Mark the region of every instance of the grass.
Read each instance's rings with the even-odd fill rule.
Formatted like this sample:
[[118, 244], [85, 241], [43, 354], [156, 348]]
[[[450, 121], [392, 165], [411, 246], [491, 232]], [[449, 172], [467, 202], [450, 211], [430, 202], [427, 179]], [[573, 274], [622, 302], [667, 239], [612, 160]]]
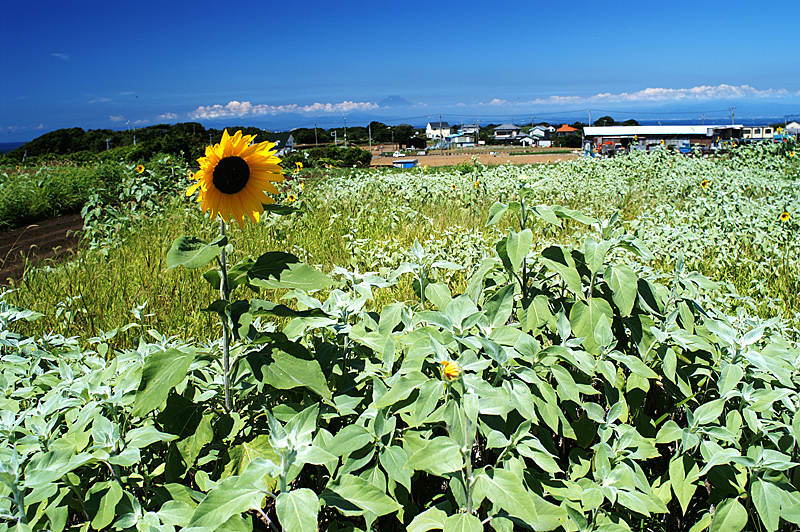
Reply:
[[[530, 204], [562, 205], [605, 219], [615, 214], [655, 252], [651, 268], [670, 273], [680, 251], [688, 267], [723, 283], [719, 296], [764, 316], [780, 314], [792, 320], [800, 309], [797, 258], [800, 248], [796, 223], [778, 226], [770, 211], [788, 206], [793, 213], [800, 204], [796, 187], [797, 165], [773, 160], [702, 160], [662, 154], [593, 161], [517, 167], [472, 165], [446, 169], [321, 171], [305, 171], [305, 189], [298, 180], [286, 182], [284, 194], [297, 194], [301, 211], [285, 217], [268, 216], [261, 223], [229, 228], [229, 237], [235, 244], [232, 262], [273, 250], [289, 251], [328, 274], [336, 265], [361, 272], [374, 271], [385, 276], [406, 259], [415, 239], [437, 260], [449, 260], [468, 266], [461, 272], [436, 271], [437, 280], [449, 283], [454, 294], [464, 290], [466, 278], [482, 256], [493, 255], [493, 246], [513, 221], [507, 215], [497, 227], [484, 227], [492, 202], [517, 200], [523, 182]], [[82, 245], [67, 264], [27, 272], [10, 298], [11, 303], [43, 313], [46, 317], [26, 326], [40, 333], [49, 331], [89, 338], [138, 319], [130, 312], [136, 308], [142, 328], [202, 339], [218, 337], [217, 320], [200, 310], [218, 298], [217, 291], [201, 279], [202, 272], [183, 269], [166, 270], [165, 257], [174, 239], [185, 234], [212, 240], [219, 226], [208, 221], [189, 201], [173, 193], [172, 200], [160, 203], [158, 214], [128, 217], [116, 222], [110, 245]], [[591, 228], [567, 220], [560, 228], [539, 221], [535, 227], [535, 250], [554, 242], [573, 243]], [[416, 300], [409, 275], [399, 285], [376, 292], [375, 308], [396, 300]], [[141, 332], [132, 331], [117, 337], [117, 342], [128, 342]], [[706, 177], [713, 183], [706, 192], [697, 185]], [[281, 294], [262, 294], [258, 297], [274, 300]]]
[[87, 167], [53, 166], [38, 168], [7, 168], [0, 172], [0, 229], [12, 228], [56, 216], [79, 212], [93, 191], [106, 191], [106, 200], [111, 196], [107, 195], [118, 186], [121, 180], [122, 171], [119, 165], [106, 163]]

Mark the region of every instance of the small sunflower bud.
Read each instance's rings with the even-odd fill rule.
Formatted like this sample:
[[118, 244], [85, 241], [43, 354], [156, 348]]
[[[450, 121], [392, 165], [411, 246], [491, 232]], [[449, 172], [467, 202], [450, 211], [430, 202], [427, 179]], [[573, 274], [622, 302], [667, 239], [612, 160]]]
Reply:
[[455, 362], [451, 361], [442, 361], [442, 374], [445, 380], [451, 382], [456, 380], [460, 377], [461, 373], [461, 369], [459, 365]]

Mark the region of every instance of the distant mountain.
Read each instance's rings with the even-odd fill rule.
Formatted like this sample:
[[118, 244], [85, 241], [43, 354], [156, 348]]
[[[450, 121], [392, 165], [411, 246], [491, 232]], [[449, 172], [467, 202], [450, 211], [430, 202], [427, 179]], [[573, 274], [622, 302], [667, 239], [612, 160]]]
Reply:
[[395, 95], [391, 95], [378, 103], [379, 107], [390, 107], [397, 108], [408, 107], [412, 107], [414, 104], [407, 100], [399, 96]]

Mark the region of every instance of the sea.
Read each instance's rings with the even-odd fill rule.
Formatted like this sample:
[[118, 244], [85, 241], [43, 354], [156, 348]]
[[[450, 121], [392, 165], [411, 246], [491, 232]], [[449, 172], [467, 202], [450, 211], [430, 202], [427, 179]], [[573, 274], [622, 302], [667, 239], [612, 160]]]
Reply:
[[6, 143], [0, 143], [0, 154], [4, 154], [9, 152], [14, 149], [19, 147], [25, 144], [25, 142], [8, 142]]

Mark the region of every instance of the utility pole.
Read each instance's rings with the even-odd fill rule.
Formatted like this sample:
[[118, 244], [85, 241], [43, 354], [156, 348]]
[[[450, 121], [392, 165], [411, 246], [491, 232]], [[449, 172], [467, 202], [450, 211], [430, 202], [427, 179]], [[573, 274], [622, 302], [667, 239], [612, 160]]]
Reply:
[[702, 120], [702, 125], [706, 124], [705, 123], [705, 114], [701, 114]]
[[368, 124], [368, 129], [369, 143], [370, 153], [372, 152], [372, 148], [371, 129], [371, 124], [372, 123]]
[[588, 110], [589, 114], [589, 126], [592, 126], [591, 109]]
[[443, 156], [444, 137], [442, 121], [441, 114], [439, 114], [439, 121], [440, 141], [440, 151]]
[[735, 125], [735, 111], [736, 107], [731, 107], [730, 110], [732, 114], [732, 125]]
[[318, 147], [317, 128], [317, 124], [315, 121], [314, 125], [315, 143], [315, 147]]
[[344, 118], [344, 147], [347, 147], [347, 134], [346, 119], [346, 115]]

